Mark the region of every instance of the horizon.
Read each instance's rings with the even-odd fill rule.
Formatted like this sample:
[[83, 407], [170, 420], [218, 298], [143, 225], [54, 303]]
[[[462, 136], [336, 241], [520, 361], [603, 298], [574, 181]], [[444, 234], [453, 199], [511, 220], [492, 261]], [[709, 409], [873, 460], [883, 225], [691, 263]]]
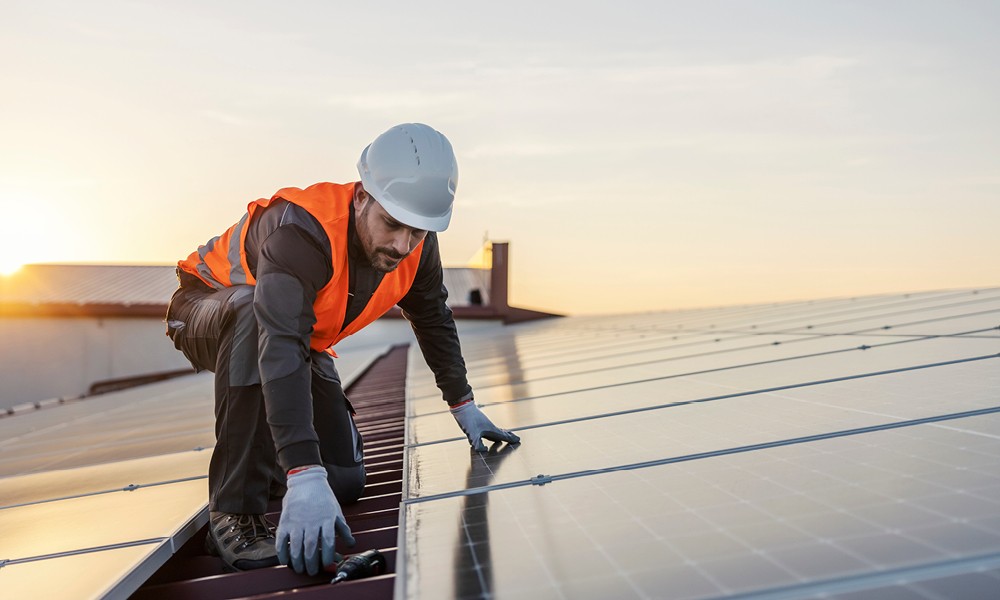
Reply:
[[[977, 292], [1000, 287], [995, 285], [916, 289], [875, 292], [863, 294], [841, 294], [819, 297], [792, 297], [780, 299], [762, 299], [743, 302], [691, 305], [682, 305], [665, 308], [637, 309], [612, 312], [574, 312], [558, 313], [557, 316], [565, 317], [624, 316], [651, 313], [681, 312], [718, 309], [789, 305], [799, 303], [808, 303], [888, 296], [907, 296], [911, 295], [969, 291]], [[101, 267], [105, 266], [120, 267], [175, 267], [175, 264], [163, 263], [119, 262], [82, 262], [64, 261], [62, 262], [42, 262], [19, 265], [15, 270], [8, 272], [0, 272], [0, 284], [5, 279], [11, 279], [17, 276], [24, 268], [36, 266], [86, 266]], [[485, 268], [478, 266], [450, 264], [444, 263], [443, 268]], [[511, 302], [511, 306], [534, 310], [542, 310], [538, 307]]]

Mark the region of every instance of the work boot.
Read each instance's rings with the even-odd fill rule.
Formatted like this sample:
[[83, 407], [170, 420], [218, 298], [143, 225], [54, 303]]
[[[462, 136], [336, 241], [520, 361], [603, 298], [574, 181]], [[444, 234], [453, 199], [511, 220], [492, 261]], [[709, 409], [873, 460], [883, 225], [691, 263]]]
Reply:
[[210, 512], [210, 520], [205, 546], [207, 552], [222, 559], [227, 571], [241, 571], [275, 566], [279, 564], [275, 547], [275, 538], [273, 528], [263, 515], [251, 515]]

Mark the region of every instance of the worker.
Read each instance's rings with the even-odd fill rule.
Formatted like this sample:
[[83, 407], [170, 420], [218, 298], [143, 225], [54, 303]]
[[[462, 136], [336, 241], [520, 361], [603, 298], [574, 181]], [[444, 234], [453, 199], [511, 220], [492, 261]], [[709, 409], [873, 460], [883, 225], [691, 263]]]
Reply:
[[[445, 287], [436, 233], [448, 228], [458, 178], [457, 161], [446, 136], [424, 124], [401, 124], [381, 134], [362, 151], [358, 165], [360, 181], [346, 184], [318, 183], [303, 189], [289, 187], [251, 203], [241, 220], [178, 263], [179, 286], [168, 307], [167, 334], [196, 369], [215, 373], [216, 443], [209, 466], [210, 519], [206, 550], [221, 557], [227, 570], [244, 570], [284, 564], [312, 574], [333, 563], [335, 536], [353, 546], [353, 538], [340, 506], [360, 498], [365, 484], [362, 442], [333, 360], [335, 343], [358, 331], [398, 304], [410, 323], [424, 357], [456, 421], [475, 450], [486, 451], [482, 439], [518, 443], [518, 436], [493, 424], [475, 403]], [[264, 517], [277, 464], [286, 487], [277, 532]]]

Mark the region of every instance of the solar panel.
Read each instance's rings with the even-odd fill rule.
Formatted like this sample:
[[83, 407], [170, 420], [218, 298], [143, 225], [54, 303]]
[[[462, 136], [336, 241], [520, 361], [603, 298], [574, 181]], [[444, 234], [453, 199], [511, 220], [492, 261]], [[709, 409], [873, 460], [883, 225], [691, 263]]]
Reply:
[[184, 528], [207, 500], [207, 480], [200, 479], [158, 486], [144, 487], [134, 491], [78, 497], [60, 501], [30, 504], [0, 510], [0, 530], [5, 531], [0, 541], [0, 556], [23, 559], [61, 553], [69, 549], [76, 550], [95, 548], [144, 540], [166, 539]]
[[214, 437], [210, 372], [83, 400], [0, 420], [0, 476], [10, 476], [57, 469], [67, 469], [138, 457], [189, 451], [197, 447], [211, 447], [214, 443]]
[[[131, 593], [207, 522], [207, 470], [214, 438], [213, 425], [212, 374], [206, 373], [89, 398], [0, 419], [0, 596], [7, 597], [124, 597]], [[350, 381], [385, 346], [353, 353], [338, 364], [345, 381]]]
[[[814, 345], [806, 350], [818, 350], [779, 360], [769, 349], [758, 349], [750, 355], [727, 354], [687, 361], [674, 361], [660, 365], [645, 365], [639, 370], [621, 369], [594, 374], [585, 372], [576, 376], [518, 384], [509, 392], [493, 387], [477, 393], [477, 398], [482, 404], [507, 403], [513, 406], [509, 410], [537, 420], [517, 424], [510, 427], [616, 412], [644, 406], [652, 406], [737, 394], [749, 394], [786, 387], [802, 387], [837, 378], [879, 376], [888, 372], [986, 356], [996, 351], [996, 341], [991, 339], [934, 338], [905, 343], [876, 342], [865, 350], [827, 338], [822, 338], [825, 348], [837, 348], [843, 352], [825, 353]], [[427, 404], [421, 405], [428, 415], [416, 414], [411, 421], [411, 443], [423, 443], [454, 434], [454, 427], [438, 400], [435, 414]], [[723, 361], [730, 361], [728, 368]]]
[[998, 581], [1000, 570], [1000, 353], [998, 289], [809, 303], [786, 306], [581, 319], [516, 327], [487, 337], [462, 340], [478, 400], [495, 420], [518, 431], [524, 443], [489, 455], [471, 454], [425, 373], [411, 372], [406, 485], [404, 495], [400, 597], [668, 598], [853, 596], [874, 590], [936, 598], [944, 588], [969, 598]]
[[[933, 463], [905, 449], [941, 441], [934, 425], [919, 425], [891, 439], [859, 436], [816, 441], [808, 448], [781, 446], [688, 462], [582, 476], [567, 480], [407, 504], [406, 520], [411, 556], [441, 556], [440, 540], [450, 540], [458, 553], [491, 547], [493, 580], [489, 592], [537, 596], [603, 597], [594, 590], [658, 597], [715, 596], [865, 574], [873, 570], [921, 566], [959, 557], [974, 561], [993, 556], [1000, 567], [1000, 529], [995, 528], [1000, 490], [995, 477], [979, 480], [980, 470], [996, 473], [995, 458], [1000, 447], [981, 445], [973, 452], [991, 456], [993, 462], [967, 471], [965, 479], [955, 482], [950, 463], [965, 456], [946, 456]], [[467, 583], [458, 582], [459, 572], [421, 567], [416, 588], [407, 591], [415, 597], [450, 597]], [[484, 459], [486, 471], [504, 474], [509, 461], [520, 454], [521, 448], [506, 459]], [[974, 444], [974, 434], [954, 430], [946, 444]], [[859, 455], [866, 461], [858, 468], [839, 473], [831, 468]], [[487, 535], [477, 534], [469, 513], [488, 522]], [[436, 583], [425, 580], [427, 570], [449, 575]], [[994, 417], [983, 424], [996, 432], [1000, 419]], [[467, 577], [483, 570], [473, 560]], [[476, 501], [489, 506], [485, 513], [474, 506]], [[960, 495], [951, 491], [958, 482]]]
[[186, 452], [95, 465], [73, 469], [48, 471], [0, 479], [0, 510], [18, 505], [59, 500], [82, 496], [133, 490], [142, 487], [195, 478], [204, 478], [207, 472], [211, 451], [190, 451]]
[[[493, 474], [496, 484], [527, 480], [539, 474], [550, 475], [606, 468], [795, 439], [816, 434], [830, 434], [993, 408], [1000, 388], [1000, 360], [996, 359], [940, 367], [941, 372], [931, 371], [895, 374], [835, 383], [824, 386], [720, 398], [695, 398], [691, 403], [613, 415], [591, 417], [567, 423], [550, 421], [540, 427], [518, 431], [525, 445], [505, 460], [503, 471]], [[466, 461], [463, 450], [467, 441], [450, 436], [451, 441], [410, 447], [411, 470], [410, 496], [434, 495], [461, 489], [464, 481], [459, 463]], [[547, 399], [535, 401], [540, 406], [490, 412], [497, 420], [518, 430], [526, 417], [534, 421], [539, 413], [547, 417]], [[967, 381], [960, 393], [938, 385], [943, 376]], [[454, 434], [455, 424], [445, 422], [452, 417], [446, 414], [440, 416], [440, 431]], [[615, 395], [602, 391], [605, 409], [617, 407]], [[916, 388], [937, 393], [911, 400], [906, 395]]]
[[157, 554], [166, 554], [165, 560], [170, 554], [170, 547], [151, 542], [149, 543], [110, 549], [99, 552], [62, 556], [36, 561], [3, 565], [0, 577], [5, 594], [10, 593], [12, 597], [62, 597], [89, 598], [114, 597], [114, 591], [124, 588], [129, 590], [131, 581], [136, 587], [149, 573], [134, 571], [136, 565], [156, 558]]

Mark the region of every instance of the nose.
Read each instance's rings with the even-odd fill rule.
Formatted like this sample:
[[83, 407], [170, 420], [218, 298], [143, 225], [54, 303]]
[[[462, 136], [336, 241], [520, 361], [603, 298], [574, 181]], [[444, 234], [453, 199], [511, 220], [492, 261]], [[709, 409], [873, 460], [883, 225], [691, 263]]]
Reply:
[[394, 251], [400, 255], [406, 255], [411, 251], [410, 242], [412, 238], [410, 230], [406, 228], [400, 228], [400, 230], [393, 235], [391, 247]]

